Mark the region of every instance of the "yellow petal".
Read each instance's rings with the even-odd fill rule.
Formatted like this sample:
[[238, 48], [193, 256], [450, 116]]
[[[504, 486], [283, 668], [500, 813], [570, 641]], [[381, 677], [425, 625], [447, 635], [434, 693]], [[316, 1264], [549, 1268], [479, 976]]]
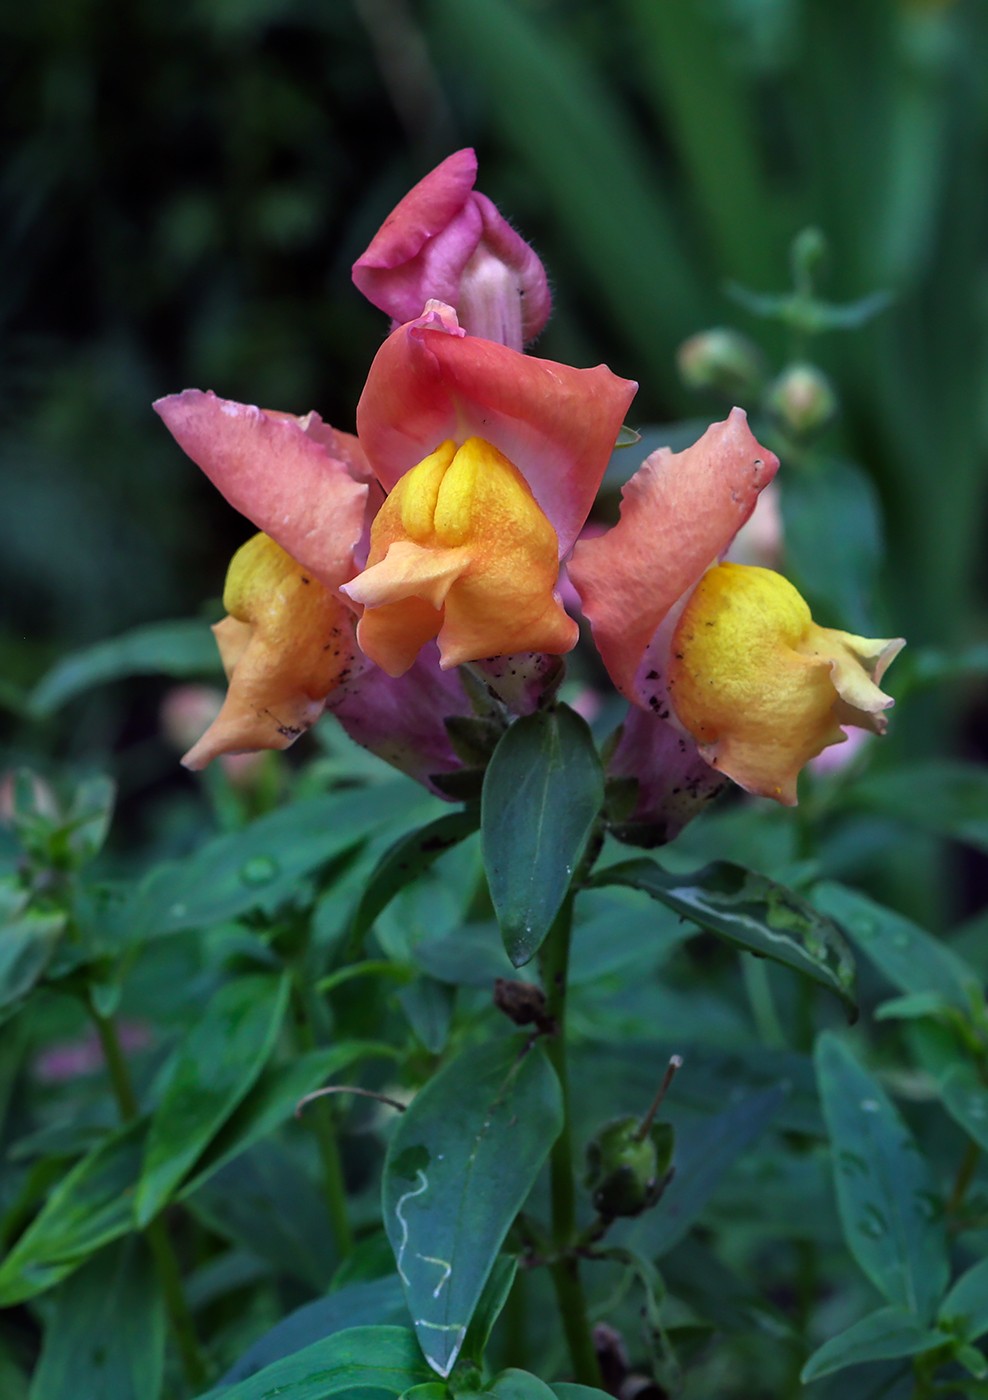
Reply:
[[678, 720], [697, 740], [706, 759], [747, 790], [791, 805], [796, 802], [796, 778], [803, 765], [828, 745], [845, 741], [840, 725], [855, 724], [881, 734], [886, 726], [884, 711], [894, 702], [877, 687], [883, 672], [903, 644], [901, 639], [875, 641], [816, 626], [799, 592], [780, 575], [763, 568], [725, 563], [708, 570], [687, 604], [673, 636], [668, 688]]
[[220, 715], [182, 761], [189, 768], [200, 769], [220, 753], [286, 748], [316, 721], [322, 711], [326, 696], [351, 672], [355, 651], [350, 615], [343, 603], [266, 535], [258, 534], [241, 547], [230, 564], [223, 599], [230, 615], [213, 628], [230, 685]]
[[405, 673], [425, 641], [437, 636], [444, 669], [465, 661], [529, 651], [560, 654], [571, 649], [578, 636], [577, 626], [566, 614], [554, 592], [558, 576], [558, 539], [522, 475], [509, 460], [483, 439], [471, 438], [460, 447], [447, 441], [400, 479], [374, 521], [367, 569], [342, 590], [365, 608], [358, 629], [360, 649], [393, 677]]

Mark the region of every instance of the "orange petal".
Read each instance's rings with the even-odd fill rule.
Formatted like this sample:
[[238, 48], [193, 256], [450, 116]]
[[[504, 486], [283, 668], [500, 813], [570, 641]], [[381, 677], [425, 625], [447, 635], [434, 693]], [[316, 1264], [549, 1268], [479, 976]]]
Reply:
[[558, 573], [556, 536], [520, 472], [487, 442], [474, 437], [458, 449], [452, 441], [445, 442], [401, 479], [373, 522], [368, 568], [342, 591], [364, 607], [357, 638], [363, 651], [392, 676], [404, 674], [425, 640], [437, 635], [443, 668], [482, 658], [529, 651], [560, 653], [570, 650], [579, 636], [576, 624], [566, 615], [554, 591]]
[[344, 604], [267, 536], [260, 534], [248, 541], [232, 559], [223, 600], [231, 614], [213, 628], [229, 678], [228, 693], [218, 717], [182, 761], [186, 767], [199, 770], [221, 753], [286, 748], [319, 718], [327, 695], [353, 671], [355, 648], [349, 612]]
[[650, 639], [677, 600], [688, 591], [726, 548], [753, 511], [758, 495], [778, 470], [778, 458], [757, 444], [742, 410], [735, 407], [726, 421], [712, 425], [695, 445], [676, 455], [665, 447], [650, 455], [624, 488], [620, 521], [600, 538], [579, 541], [567, 571], [579, 594], [599, 651], [618, 690], [629, 699], [640, 701], [634, 679]]

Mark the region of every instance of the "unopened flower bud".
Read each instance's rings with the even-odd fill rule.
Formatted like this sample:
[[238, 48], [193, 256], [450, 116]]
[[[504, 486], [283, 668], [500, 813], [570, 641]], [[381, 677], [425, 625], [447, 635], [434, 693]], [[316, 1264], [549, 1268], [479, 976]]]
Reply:
[[713, 389], [732, 400], [748, 396], [757, 391], [764, 379], [765, 371], [763, 358], [757, 346], [742, 334], [726, 328], [714, 328], [698, 333], [682, 343], [677, 353], [677, 366], [683, 382], [691, 389]]
[[674, 1143], [673, 1129], [666, 1123], [653, 1123], [643, 1138], [639, 1119], [633, 1116], [615, 1120], [605, 1125], [587, 1145], [585, 1184], [592, 1194], [593, 1205], [602, 1217], [636, 1216], [657, 1202], [668, 1182]]
[[836, 416], [838, 405], [836, 393], [828, 377], [814, 365], [807, 363], [794, 363], [784, 370], [769, 387], [766, 393], [765, 408], [796, 438], [809, 438], [821, 432]]

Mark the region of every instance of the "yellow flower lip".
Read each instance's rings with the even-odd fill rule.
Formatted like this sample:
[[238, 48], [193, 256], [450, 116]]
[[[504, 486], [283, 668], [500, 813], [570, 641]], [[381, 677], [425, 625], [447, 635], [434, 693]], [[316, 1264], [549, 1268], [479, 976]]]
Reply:
[[459, 446], [447, 439], [399, 480], [373, 523], [367, 569], [341, 590], [364, 608], [357, 634], [362, 651], [395, 678], [408, 670], [422, 645], [433, 637], [438, 639], [443, 668], [491, 656], [536, 650], [559, 655], [571, 649], [578, 637], [578, 626], [567, 616], [554, 592], [558, 577], [558, 539], [519, 469], [486, 440], [473, 436]]
[[888, 722], [884, 713], [894, 701], [878, 687], [884, 671], [904, 644], [903, 639], [871, 640], [816, 625], [800, 593], [781, 575], [759, 567], [725, 563], [714, 566], [704, 575], [686, 606], [674, 632], [668, 678], [669, 693], [678, 720], [697, 741], [705, 759], [748, 790], [792, 806], [796, 801], [796, 779], [803, 765], [829, 745], [846, 740], [841, 725], [855, 725], [882, 734]]
[[200, 769], [221, 753], [286, 748], [319, 718], [326, 698], [350, 673], [356, 657], [352, 625], [346, 605], [264, 533], [253, 536], [236, 552], [228, 570], [223, 601], [229, 615], [213, 628], [230, 685], [219, 717], [183, 759], [186, 768]]

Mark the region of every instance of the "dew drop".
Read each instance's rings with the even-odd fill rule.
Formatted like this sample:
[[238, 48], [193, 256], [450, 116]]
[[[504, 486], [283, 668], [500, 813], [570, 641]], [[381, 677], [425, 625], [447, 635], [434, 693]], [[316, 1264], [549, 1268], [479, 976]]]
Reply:
[[183, 903], [179, 902], [172, 905], [170, 911], [171, 916], [175, 918], [181, 918], [186, 914], [187, 906]]
[[884, 1236], [887, 1231], [887, 1223], [884, 1217], [876, 1207], [867, 1204], [865, 1208], [865, 1216], [858, 1224], [858, 1230], [869, 1238], [877, 1240]]
[[869, 1098], [860, 1101], [860, 1107], [862, 1111], [871, 1113], [880, 1112], [880, 1105], [878, 1101], [874, 1099]]
[[970, 1117], [977, 1119], [984, 1119], [988, 1114], [988, 1105], [983, 1095], [971, 1095], [968, 1100], [967, 1107], [967, 1112]]
[[838, 1158], [842, 1173], [846, 1176], [866, 1176], [870, 1174], [870, 1167], [866, 1160], [858, 1154], [849, 1150], [841, 1150]]
[[241, 868], [239, 873], [242, 883], [251, 886], [259, 886], [269, 884], [279, 874], [280, 868], [277, 861], [266, 855], [258, 855], [247, 860]]
[[855, 933], [860, 939], [869, 939], [874, 937], [878, 930], [877, 920], [869, 916], [862, 915], [855, 918], [852, 925]]
[[898, 931], [892, 935], [891, 943], [897, 948], [902, 949], [909, 947], [912, 941], [910, 934], [904, 931]]

